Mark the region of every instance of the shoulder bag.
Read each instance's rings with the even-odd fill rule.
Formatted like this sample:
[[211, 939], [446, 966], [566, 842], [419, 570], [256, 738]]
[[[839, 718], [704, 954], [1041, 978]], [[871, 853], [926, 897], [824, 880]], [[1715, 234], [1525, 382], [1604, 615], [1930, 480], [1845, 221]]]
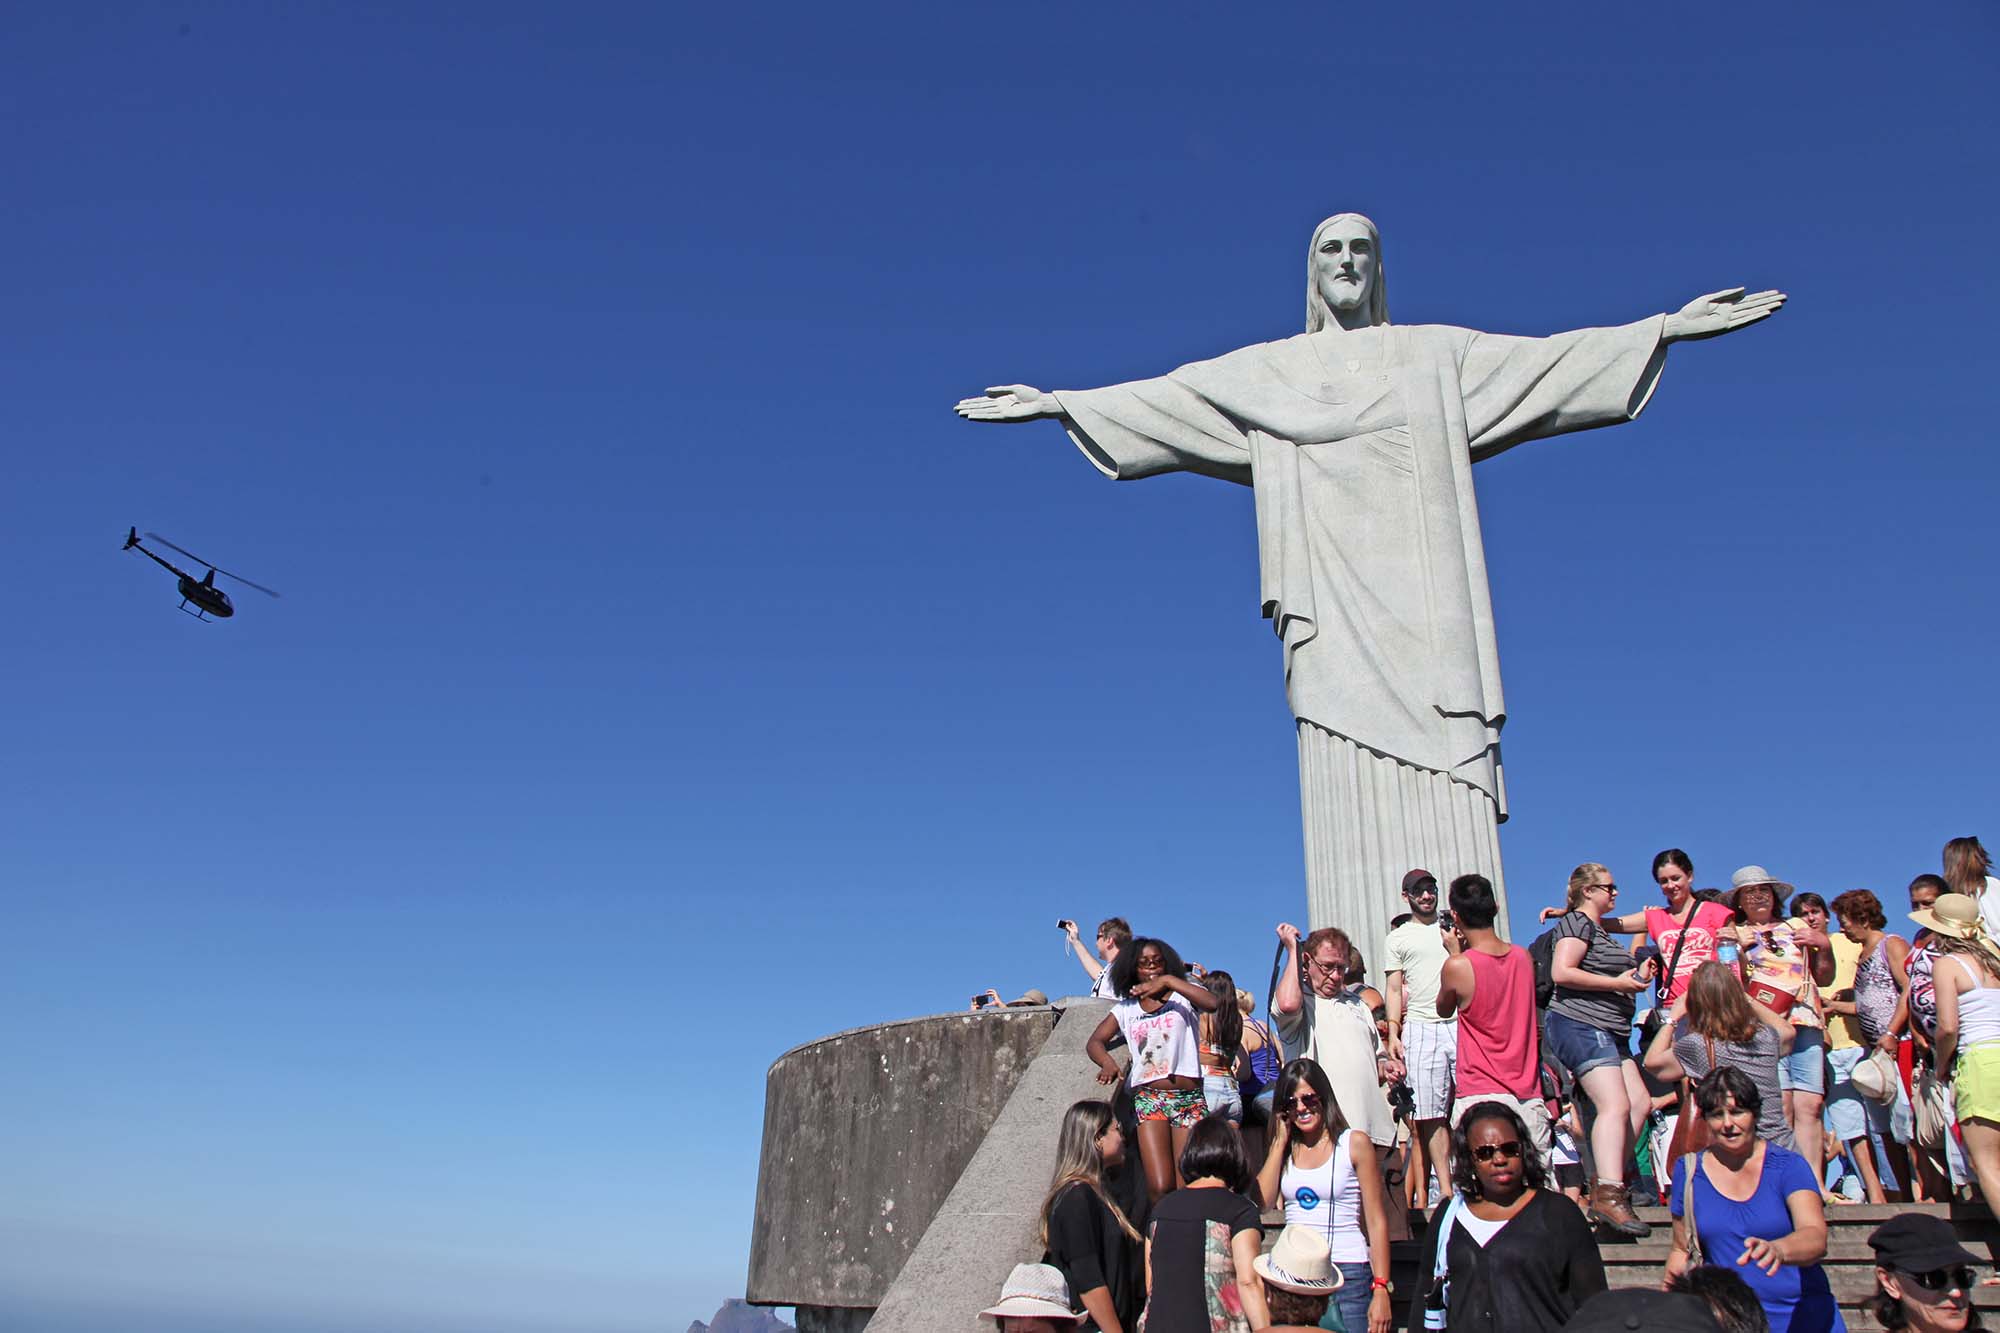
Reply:
[[1698, 1267], [1705, 1262], [1696, 1220], [1695, 1205], [1695, 1185], [1701, 1169], [1703, 1153], [1697, 1150], [1689, 1157], [1684, 1159], [1688, 1165], [1683, 1181], [1682, 1201], [1683, 1205], [1683, 1217], [1688, 1242], [1689, 1268]]
[[[1670, 1142], [1669, 1155], [1671, 1159], [1677, 1159], [1689, 1153], [1700, 1153], [1709, 1145], [1710, 1136], [1707, 1124], [1696, 1106], [1693, 1093], [1694, 1080], [1684, 1073], [1681, 1081], [1675, 1129]], [[1705, 1036], [1709, 1070], [1713, 1072], [1716, 1067], [1714, 1040]]]

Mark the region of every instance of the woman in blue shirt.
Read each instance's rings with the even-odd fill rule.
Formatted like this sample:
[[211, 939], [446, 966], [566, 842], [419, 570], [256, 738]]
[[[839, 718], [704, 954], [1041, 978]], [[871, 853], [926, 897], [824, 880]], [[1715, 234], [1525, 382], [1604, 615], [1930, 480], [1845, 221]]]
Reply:
[[1729, 1267], [1745, 1278], [1757, 1295], [1774, 1333], [1846, 1333], [1821, 1263], [1826, 1251], [1827, 1227], [1817, 1181], [1801, 1156], [1756, 1135], [1762, 1094], [1742, 1070], [1724, 1064], [1695, 1086], [1694, 1103], [1711, 1136], [1706, 1150], [1688, 1154], [1673, 1164], [1670, 1212], [1674, 1220], [1672, 1247], [1667, 1264], [1669, 1279], [1702, 1262]]

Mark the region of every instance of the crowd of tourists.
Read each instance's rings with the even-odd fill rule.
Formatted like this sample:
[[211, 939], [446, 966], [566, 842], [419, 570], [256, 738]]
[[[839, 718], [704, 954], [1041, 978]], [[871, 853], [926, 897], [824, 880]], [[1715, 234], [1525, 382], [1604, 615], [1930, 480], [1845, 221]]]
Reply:
[[[1692, 858], [1673, 848], [1652, 859], [1658, 901], [1624, 912], [1614, 873], [1597, 862], [1578, 866], [1527, 947], [1501, 938], [1494, 887], [1476, 873], [1449, 882], [1414, 868], [1400, 882], [1404, 911], [1380, 943], [1378, 987], [1355, 941], [1339, 928], [1276, 927], [1282, 955], [1265, 1022], [1229, 973], [1188, 966], [1171, 944], [1107, 919], [1089, 949], [1073, 923], [1063, 923], [1095, 995], [1113, 1002], [1085, 1046], [1110, 1094], [1069, 1108], [1042, 1217], [1043, 1264], [1021, 1266], [991, 1314], [1005, 1330], [1088, 1327], [1107, 1333], [1228, 1333], [1265, 1329], [1519, 1333], [1618, 1326], [1822, 1333], [1846, 1328], [1824, 1270], [1829, 1206], [2000, 1197], [2000, 887], [1976, 838], [1947, 843], [1940, 872], [1916, 876], [1900, 933], [1877, 893], [1855, 888], [1827, 900], [1753, 865], [1736, 871], [1726, 891], [1698, 888]], [[1975, 1260], [1937, 1215], [1907, 1213], [1875, 1229], [1875, 1320], [1883, 1327], [1954, 1333], [1979, 1326], [1971, 1299]], [[1634, 1204], [1664, 1204], [1672, 1227], [1659, 1292], [1608, 1291], [1598, 1241], [1649, 1236]], [[1418, 1238], [1415, 1290], [1391, 1289], [1390, 1243]], [[1283, 1211], [1283, 1231], [1266, 1247], [1264, 1214]]]

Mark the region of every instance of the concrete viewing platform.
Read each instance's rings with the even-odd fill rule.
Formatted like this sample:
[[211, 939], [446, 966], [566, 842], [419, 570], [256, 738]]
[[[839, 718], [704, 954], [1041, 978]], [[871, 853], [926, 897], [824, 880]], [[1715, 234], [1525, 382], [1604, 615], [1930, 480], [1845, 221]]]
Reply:
[[[1072, 1102], [1105, 1096], [1083, 1046], [1110, 1003], [1077, 996], [1046, 1006], [992, 1009], [903, 1020], [839, 1033], [786, 1051], [769, 1069], [747, 1298], [752, 1304], [794, 1306], [800, 1333], [992, 1333], [975, 1313], [992, 1302], [1014, 1264], [1038, 1260], [1037, 1217], [1053, 1171], [1060, 1122]], [[1872, 1333], [1880, 1326], [1864, 1307], [1875, 1286], [1867, 1234], [1890, 1217], [1915, 1210], [1949, 1218], [1966, 1246], [1981, 1255], [2000, 1255], [2000, 1225], [1983, 1204], [1829, 1206], [1828, 1277], [1850, 1331]], [[1648, 1241], [1603, 1237], [1599, 1246], [1613, 1288], [1655, 1286], [1662, 1282], [1670, 1232], [1666, 1210], [1656, 1205], [1636, 1209], [1655, 1230]], [[1421, 1258], [1418, 1240], [1392, 1244], [1395, 1316], [1403, 1327]], [[2000, 1287], [1977, 1288], [1976, 1308], [2000, 1313]], [[1266, 1246], [1274, 1245], [1283, 1217], [1267, 1213]], [[1421, 1237], [1425, 1219], [1413, 1214], [1410, 1224]]]

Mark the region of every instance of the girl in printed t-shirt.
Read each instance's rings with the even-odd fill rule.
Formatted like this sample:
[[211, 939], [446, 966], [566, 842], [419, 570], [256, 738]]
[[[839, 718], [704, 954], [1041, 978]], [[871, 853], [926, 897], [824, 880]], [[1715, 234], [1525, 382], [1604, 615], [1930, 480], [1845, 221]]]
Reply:
[[1131, 1056], [1126, 1076], [1137, 1112], [1140, 1154], [1150, 1199], [1156, 1202], [1179, 1184], [1175, 1164], [1186, 1144], [1189, 1130], [1207, 1114], [1198, 1055], [1198, 1012], [1215, 1012], [1219, 1003], [1213, 992], [1186, 979], [1187, 967], [1171, 946], [1159, 939], [1139, 938], [1125, 946], [1111, 965], [1113, 989], [1120, 999], [1086, 1042], [1086, 1054], [1099, 1066], [1098, 1083], [1113, 1084], [1122, 1076], [1106, 1045], [1114, 1035], [1122, 1034]]

